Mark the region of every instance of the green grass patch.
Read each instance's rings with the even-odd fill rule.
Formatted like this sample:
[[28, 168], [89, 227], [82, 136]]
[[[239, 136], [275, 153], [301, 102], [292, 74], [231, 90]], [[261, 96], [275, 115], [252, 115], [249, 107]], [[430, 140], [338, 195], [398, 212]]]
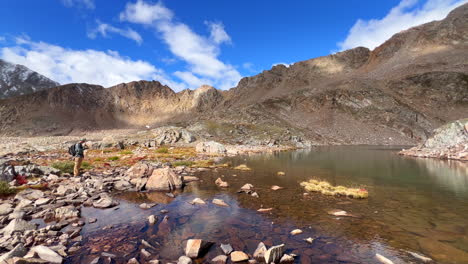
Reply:
[[67, 173], [72, 174], [73, 172], [74, 166], [74, 162], [72, 161], [57, 161], [59, 162], [54, 162], [51, 166], [56, 169], [60, 170], [63, 173]]
[[124, 155], [129, 155], [133, 154], [133, 152], [129, 150], [125, 150], [120, 152], [118, 153]]
[[193, 165], [195, 163], [191, 161], [174, 161], [176, 162], [172, 162], [172, 164], [174, 167], [181, 166], [186, 166], [188, 167]]
[[117, 156], [112, 156], [114, 157], [109, 157], [108, 160], [111, 161], [115, 161], [121, 159]]
[[14, 190], [10, 188], [9, 183], [5, 181], [0, 181], [0, 195], [4, 195], [11, 194], [15, 192]]
[[81, 168], [85, 170], [88, 170], [94, 167], [88, 162], [84, 161], [85, 162], [82, 162]]
[[95, 158], [94, 161], [96, 162], [100, 162], [104, 160], [101, 158]]
[[163, 147], [156, 149], [155, 152], [158, 153], [168, 153], [169, 151], [169, 149], [165, 147]]
[[111, 153], [115, 151], [107, 149], [102, 151], [104, 152], [102, 153]]

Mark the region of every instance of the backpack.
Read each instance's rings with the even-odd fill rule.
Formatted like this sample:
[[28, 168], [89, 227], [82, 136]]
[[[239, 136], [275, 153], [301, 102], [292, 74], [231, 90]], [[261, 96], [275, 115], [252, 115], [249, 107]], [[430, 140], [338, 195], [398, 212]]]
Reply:
[[68, 150], [68, 153], [74, 157], [76, 154], [76, 150], [75, 146], [77, 145], [74, 144], [70, 146]]

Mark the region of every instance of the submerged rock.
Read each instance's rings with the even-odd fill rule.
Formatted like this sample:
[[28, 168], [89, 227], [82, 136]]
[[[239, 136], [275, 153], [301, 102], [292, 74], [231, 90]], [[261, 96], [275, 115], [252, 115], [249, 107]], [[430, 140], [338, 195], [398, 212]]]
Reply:
[[278, 185], [273, 185], [271, 188], [273, 191], [280, 190], [284, 188], [285, 187], [276, 186]]
[[299, 229], [294, 229], [296, 230], [293, 230], [289, 233], [294, 236], [295, 235], [301, 234], [303, 231]]
[[213, 199], [212, 203], [219, 206], [229, 207], [229, 205], [222, 200], [220, 199]]
[[100, 199], [95, 202], [93, 202], [93, 206], [96, 208], [108, 208], [113, 207], [119, 204], [118, 202], [113, 200], [107, 193], [103, 193], [100, 195]]
[[378, 261], [384, 264], [393, 264], [393, 262], [387, 258], [377, 253], [376, 254], [375, 256]]
[[415, 252], [407, 251], [408, 253], [409, 254], [415, 258], [420, 260], [425, 263], [430, 263], [428, 262], [434, 261], [432, 259], [421, 254]]
[[206, 202], [199, 198], [196, 198], [194, 199], [190, 202], [192, 205], [197, 204], [203, 205], [207, 203]]
[[227, 262], [228, 256], [224, 255], [218, 255], [218, 256], [212, 259], [211, 262], [211, 263], [218, 264], [225, 264]]
[[224, 188], [228, 188], [229, 186], [229, 185], [225, 180], [224, 182], [221, 178], [217, 178], [215, 182], [215, 184], [219, 187]]

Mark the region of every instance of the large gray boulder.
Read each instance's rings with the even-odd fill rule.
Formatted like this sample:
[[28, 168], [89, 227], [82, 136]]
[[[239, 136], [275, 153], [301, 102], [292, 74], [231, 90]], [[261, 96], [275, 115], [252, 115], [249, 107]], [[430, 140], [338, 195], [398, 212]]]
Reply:
[[38, 227], [34, 224], [21, 219], [12, 219], [9, 224], [0, 231], [3, 235], [10, 235], [15, 232], [23, 232], [29, 230], [34, 230]]
[[154, 170], [146, 183], [146, 189], [156, 191], [170, 191], [182, 188], [183, 184], [183, 177], [179, 176], [170, 168], [163, 168], [159, 169]]
[[201, 142], [196, 145], [196, 151], [200, 153], [213, 154], [225, 154], [227, 151], [224, 145], [214, 141], [209, 141], [205, 142]]

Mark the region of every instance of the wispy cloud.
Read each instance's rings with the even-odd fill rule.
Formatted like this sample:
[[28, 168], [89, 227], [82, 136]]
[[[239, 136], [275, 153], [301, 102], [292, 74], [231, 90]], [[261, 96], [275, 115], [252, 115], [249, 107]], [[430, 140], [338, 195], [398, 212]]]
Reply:
[[402, 0], [396, 7], [392, 8], [386, 16], [380, 19], [364, 20], [360, 19], [356, 21], [343, 42], [338, 43], [339, 50], [344, 50], [360, 46], [363, 46], [372, 49], [378, 46], [395, 34], [403, 30], [425, 23], [436, 20], [440, 20], [446, 17], [449, 12], [458, 6], [468, 2], [468, 0], [427, 0], [419, 9], [417, 6], [418, 0]]
[[209, 37], [202, 36], [194, 32], [189, 26], [174, 19], [174, 13], [160, 2], [154, 4], [140, 0], [127, 4], [125, 9], [120, 15], [120, 20], [149, 26], [156, 31], [167, 45], [172, 54], [176, 57], [187, 63], [187, 71], [178, 71], [174, 75], [192, 88], [196, 84], [200, 81], [205, 81], [212, 85], [222, 89], [234, 87], [241, 78], [240, 73], [236, 70], [234, 66], [223, 62], [218, 58], [220, 54], [220, 44], [230, 41], [230, 37], [224, 30], [224, 26], [220, 23], [214, 23], [208, 24], [211, 33]]
[[273, 62], [272, 67], [279, 65], [283, 65], [287, 67], [291, 66], [293, 63], [277, 62], [279, 63], [274, 63]]
[[224, 25], [220, 22], [212, 22], [206, 21], [205, 23], [208, 27], [210, 30], [210, 38], [213, 42], [218, 44], [225, 43], [231, 43], [231, 39], [230, 37], [224, 29]]
[[132, 29], [129, 28], [125, 29], [118, 28], [109, 24], [103, 23], [99, 21], [97, 21], [97, 27], [88, 32], [88, 37], [93, 39], [97, 37], [97, 35], [100, 35], [104, 37], [108, 37], [109, 34], [117, 34], [135, 41], [136, 42], [140, 45], [143, 41], [141, 35]]
[[48, 77], [63, 84], [74, 82], [84, 82], [94, 84], [99, 84], [105, 87], [113, 86], [120, 83], [138, 80], [157, 80], [177, 90], [185, 89], [185, 86], [173, 81], [160, 69], [145, 61], [139, 60], [133, 60], [127, 57], [121, 56], [118, 52], [109, 50], [104, 52], [90, 49], [86, 50], [74, 50], [42, 42], [36, 42], [24, 37], [20, 37], [16, 39], [16, 45], [0, 49], [0, 57], [7, 61], [23, 65]]
[[90, 9], [94, 9], [95, 7], [95, 5], [94, 0], [61, 0], [62, 3], [67, 7], [84, 7]]

